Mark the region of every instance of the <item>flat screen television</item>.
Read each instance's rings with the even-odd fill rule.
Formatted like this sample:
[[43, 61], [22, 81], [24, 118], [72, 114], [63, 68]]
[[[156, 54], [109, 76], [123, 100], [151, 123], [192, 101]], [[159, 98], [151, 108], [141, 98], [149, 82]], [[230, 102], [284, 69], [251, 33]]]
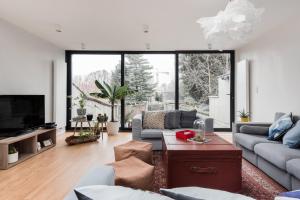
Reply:
[[45, 121], [45, 99], [44, 95], [0, 95], [0, 137], [11, 137], [29, 132], [39, 127], [44, 125]]

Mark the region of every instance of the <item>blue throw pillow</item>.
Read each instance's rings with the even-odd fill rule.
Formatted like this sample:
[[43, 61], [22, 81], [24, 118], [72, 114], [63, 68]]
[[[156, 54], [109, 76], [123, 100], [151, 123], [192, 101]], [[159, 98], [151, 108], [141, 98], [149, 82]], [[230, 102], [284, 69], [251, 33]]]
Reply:
[[297, 199], [300, 199], [300, 190], [294, 190], [296, 191], [291, 191], [278, 194], [280, 195], [279, 196], [292, 198], [295, 199], [293, 198]]
[[280, 140], [289, 129], [293, 126], [292, 113], [290, 113], [282, 116], [272, 124], [269, 128], [269, 135], [268, 139], [271, 140]]
[[284, 135], [283, 140], [283, 144], [288, 146], [290, 148], [299, 148], [300, 146], [300, 121], [299, 121]]

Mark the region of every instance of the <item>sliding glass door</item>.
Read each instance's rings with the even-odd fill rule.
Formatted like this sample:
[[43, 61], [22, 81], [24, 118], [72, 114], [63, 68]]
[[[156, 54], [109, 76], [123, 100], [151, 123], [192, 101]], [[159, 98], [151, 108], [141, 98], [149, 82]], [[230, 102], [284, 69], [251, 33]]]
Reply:
[[[121, 73], [120, 69], [121, 57], [120, 55], [94, 55], [76, 54], [72, 56], [72, 97], [71, 116], [72, 118], [78, 116], [77, 111], [80, 105], [79, 106], [80, 95], [84, 94], [89, 95], [89, 93], [97, 91], [95, 84], [95, 80], [98, 80], [100, 82], [106, 82], [110, 84], [121, 84]], [[100, 113], [106, 113], [110, 119], [111, 115], [111, 110], [110, 105], [108, 101], [104, 99], [96, 99], [91, 97], [90, 99], [85, 102], [86, 114], [93, 114], [94, 118]], [[115, 105], [115, 118], [120, 121], [121, 117], [121, 107], [120, 103]], [[76, 124], [72, 123], [72, 127]], [[87, 126], [86, 122], [83, 126]]]
[[[115, 105], [115, 113], [116, 118], [120, 123], [120, 127], [124, 129], [130, 129], [132, 125], [132, 120], [135, 115], [139, 114], [143, 111], [170, 110], [178, 109], [185, 110], [190, 110], [197, 109], [198, 115], [214, 118], [215, 126], [216, 130], [229, 131], [234, 117], [234, 51], [182, 51], [154, 52], [144, 51], [140, 52], [132, 51], [66, 51], [66, 58], [68, 69], [68, 81], [67, 90], [68, 96], [72, 96], [72, 101], [68, 99], [67, 117], [69, 129], [75, 125], [69, 121], [77, 115], [78, 101], [80, 94], [88, 94], [98, 89], [95, 86], [95, 80], [102, 82], [104, 81], [110, 84], [124, 85], [128, 85], [135, 93], [131, 96], [126, 97], [122, 102]], [[102, 99], [96, 101], [89, 99], [86, 103], [87, 114], [92, 114], [96, 116], [100, 113], [106, 113], [110, 119], [111, 111], [109, 101]]]
[[231, 83], [230, 79], [231, 75], [231, 63], [230, 54], [224, 53], [216, 53], [212, 54], [204, 53], [202, 54], [196, 53], [179, 54], [179, 109], [186, 110], [191, 110], [196, 109], [198, 114], [204, 117], [210, 117], [214, 118], [214, 128], [230, 128], [231, 119], [230, 116], [230, 93]]
[[175, 55], [171, 54], [125, 54], [125, 65], [124, 76], [125, 84], [129, 86], [135, 93], [125, 99], [125, 104], [124, 127], [127, 128], [131, 128], [132, 119], [135, 115], [144, 111], [169, 110], [175, 110]]

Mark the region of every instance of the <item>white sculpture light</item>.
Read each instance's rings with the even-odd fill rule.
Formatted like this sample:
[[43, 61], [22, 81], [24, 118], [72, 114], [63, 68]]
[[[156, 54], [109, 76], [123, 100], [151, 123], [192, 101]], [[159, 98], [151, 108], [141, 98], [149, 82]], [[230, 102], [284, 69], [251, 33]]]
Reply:
[[231, 0], [227, 5], [224, 11], [220, 11], [217, 15], [213, 17], [209, 17], [201, 18], [197, 21], [201, 26], [203, 28], [204, 36], [208, 43], [213, 45], [214, 48], [222, 49], [234, 41], [244, 42], [252, 31], [254, 27], [260, 20], [261, 16], [264, 12], [264, 8], [255, 8], [253, 4], [247, 0]]

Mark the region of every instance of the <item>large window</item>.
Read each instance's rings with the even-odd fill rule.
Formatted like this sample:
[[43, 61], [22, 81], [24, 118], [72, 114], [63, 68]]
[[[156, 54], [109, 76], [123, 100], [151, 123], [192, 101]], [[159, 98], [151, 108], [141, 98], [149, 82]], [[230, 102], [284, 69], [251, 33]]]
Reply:
[[[121, 59], [121, 55], [88, 55], [76, 54], [72, 56], [72, 104], [71, 114], [72, 118], [77, 116], [77, 110], [79, 107], [78, 101], [81, 93], [88, 94], [97, 91], [95, 84], [95, 80], [102, 82], [104, 81], [110, 84], [122, 84], [120, 79], [121, 75], [120, 67]], [[90, 100], [86, 101], [86, 114], [92, 114], [96, 117], [100, 113], [106, 113], [110, 119], [111, 114], [111, 110], [110, 105], [108, 101], [103, 99], [99, 101], [94, 101]], [[115, 114], [115, 118], [120, 121], [121, 117], [121, 108], [120, 104], [116, 104]], [[83, 124], [86, 126], [88, 124]], [[74, 123], [71, 125], [74, 126]]]
[[[234, 117], [234, 95], [233, 91], [234, 75], [234, 51], [172, 51], [152, 52], [144, 51], [140, 52], [132, 51], [66, 51], [66, 59], [68, 67], [68, 96], [72, 96], [73, 100], [68, 99], [67, 119], [69, 128], [75, 125], [69, 122], [73, 117], [77, 116], [77, 111], [78, 105], [72, 105], [80, 95], [81, 93], [88, 94], [98, 89], [95, 86], [95, 80], [102, 82], [104, 81], [110, 84], [127, 85], [135, 92], [132, 96], [129, 96], [121, 102], [115, 105], [115, 113], [116, 118], [120, 123], [120, 127], [124, 129], [131, 129], [133, 117], [143, 111], [170, 110], [176, 109], [187, 110], [197, 110], [198, 115], [214, 118], [214, 126], [216, 130], [229, 131]], [[100, 113], [106, 113], [110, 119], [111, 111], [109, 101], [98, 99], [98, 101], [89, 100], [86, 105], [87, 113], [96, 116]]]
[[144, 111], [166, 110], [170, 110], [175, 109], [175, 56], [167, 54], [125, 54], [125, 67], [124, 78], [125, 82], [135, 93], [125, 99], [125, 107], [124, 126], [130, 128], [132, 119], [135, 115]]
[[179, 108], [183, 110], [191, 110], [196, 109], [199, 115], [206, 117], [210, 117], [214, 118], [214, 128], [230, 128], [230, 77], [231, 66], [230, 55], [231, 54], [221, 53], [206, 54], [179, 54]]

